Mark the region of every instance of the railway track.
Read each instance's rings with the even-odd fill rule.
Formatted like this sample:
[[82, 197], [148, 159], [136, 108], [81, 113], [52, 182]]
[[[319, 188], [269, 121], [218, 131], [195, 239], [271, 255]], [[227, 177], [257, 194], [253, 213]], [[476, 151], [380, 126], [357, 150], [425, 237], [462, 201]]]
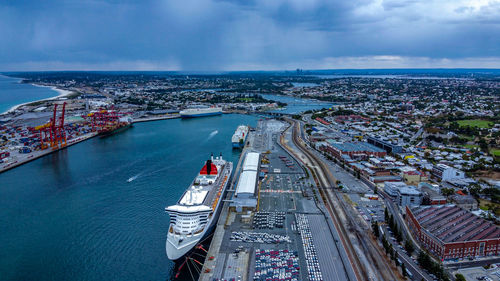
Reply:
[[[328, 189], [333, 186], [336, 181], [327, 166], [306, 148], [305, 144], [299, 139], [300, 133], [300, 126], [297, 121], [291, 120], [286, 120], [291, 123], [292, 133], [292, 140], [294, 144], [302, 153], [307, 159], [310, 164], [304, 163], [311, 172], [317, 186], [321, 198], [334, 223], [348, 257], [351, 265], [356, 276], [357, 280], [372, 280], [374, 279], [360, 260], [351, 241], [348, 236], [347, 231], [335, 207], [336, 205], [344, 209], [341, 203], [335, 204], [328, 193]], [[398, 279], [389, 268], [390, 267], [382, 262], [380, 250], [367, 239], [366, 234], [353, 223], [349, 221], [350, 225], [349, 231], [354, 232], [359, 244], [367, 256], [367, 258], [376, 268], [382, 280], [396, 280]], [[347, 216], [347, 211], [343, 211]]]

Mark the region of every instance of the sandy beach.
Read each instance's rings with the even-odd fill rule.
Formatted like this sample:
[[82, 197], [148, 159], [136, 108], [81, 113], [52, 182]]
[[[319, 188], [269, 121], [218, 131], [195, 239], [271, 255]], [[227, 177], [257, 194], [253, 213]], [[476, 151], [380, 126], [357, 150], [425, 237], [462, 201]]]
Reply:
[[10, 113], [16, 110], [20, 107], [34, 102], [47, 101], [56, 99], [64, 97], [74, 92], [72, 92], [72, 91], [60, 89], [53, 86], [49, 86], [34, 84], [30, 84], [37, 87], [42, 87], [49, 88], [59, 93], [57, 96], [52, 97], [38, 100], [34, 100], [29, 102], [22, 103], [11, 107], [11, 108], [4, 112], [0, 114], [1, 115]]

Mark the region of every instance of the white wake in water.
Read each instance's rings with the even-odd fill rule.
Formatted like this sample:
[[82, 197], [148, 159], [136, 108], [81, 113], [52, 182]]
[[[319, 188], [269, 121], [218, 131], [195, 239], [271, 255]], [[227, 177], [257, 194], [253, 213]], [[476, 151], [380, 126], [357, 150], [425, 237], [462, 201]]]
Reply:
[[216, 131], [211, 132], [207, 140], [209, 140], [214, 137], [214, 136], [218, 134], [218, 130], [214, 130]]
[[128, 179], [127, 182], [129, 182], [129, 183], [133, 181], [138, 178], [140, 174], [133, 176]]

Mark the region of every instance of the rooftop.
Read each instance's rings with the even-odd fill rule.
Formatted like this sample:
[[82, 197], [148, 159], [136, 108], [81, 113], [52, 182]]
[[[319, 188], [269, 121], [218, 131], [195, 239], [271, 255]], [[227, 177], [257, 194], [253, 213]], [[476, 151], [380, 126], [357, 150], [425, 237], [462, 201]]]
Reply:
[[410, 187], [403, 187], [399, 189], [399, 193], [401, 194], [408, 195], [413, 195], [417, 196], [421, 194], [421, 192], [414, 188]]
[[240, 176], [239, 179], [236, 189], [236, 194], [246, 193], [249, 194], [254, 194], [257, 180], [257, 171], [253, 171], [249, 170], [251, 171], [243, 171]]
[[384, 152], [386, 151], [373, 145], [369, 144], [365, 142], [345, 142], [343, 143], [335, 142], [332, 140], [327, 140], [330, 144], [333, 147], [339, 150], [347, 152]]
[[257, 171], [259, 162], [259, 155], [261, 154], [254, 152], [249, 152], [248, 154], [247, 152], [243, 165], [243, 170], [245, 171], [250, 170]]
[[500, 230], [496, 225], [454, 205], [447, 205], [443, 206], [423, 206], [412, 208], [411, 211], [421, 227], [443, 243], [448, 243], [472, 241], [478, 240], [495, 239], [500, 238]]

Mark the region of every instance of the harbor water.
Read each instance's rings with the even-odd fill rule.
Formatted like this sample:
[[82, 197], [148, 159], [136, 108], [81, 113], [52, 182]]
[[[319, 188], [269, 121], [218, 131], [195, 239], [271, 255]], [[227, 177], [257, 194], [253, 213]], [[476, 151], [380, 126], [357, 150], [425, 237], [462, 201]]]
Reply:
[[240, 152], [232, 150], [231, 137], [239, 124], [257, 125], [257, 117], [242, 115], [223, 115], [189, 120], [177, 119], [133, 124], [132, 128], [121, 133], [104, 138], [94, 138], [23, 165], [0, 175], [0, 226], [0, 280], [172, 280], [174, 275], [172, 262], [167, 259], [165, 252], [166, 234], [169, 222], [164, 207], [175, 203], [193, 179], [212, 151], [216, 156], [221, 152], [228, 160], [237, 162]]
[[329, 108], [333, 106], [333, 103], [325, 102], [317, 100], [309, 99], [298, 98], [289, 96], [282, 95], [262, 94], [265, 99], [287, 103], [286, 109], [271, 111], [274, 112], [278, 112], [290, 114], [297, 114], [309, 110], [319, 110], [325, 108]]
[[4, 76], [0, 74], [0, 114], [5, 112], [14, 106], [25, 103], [58, 96], [60, 94], [56, 91], [55, 91], [48, 87], [40, 87], [29, 84], [20, 83], [21, 79]]

